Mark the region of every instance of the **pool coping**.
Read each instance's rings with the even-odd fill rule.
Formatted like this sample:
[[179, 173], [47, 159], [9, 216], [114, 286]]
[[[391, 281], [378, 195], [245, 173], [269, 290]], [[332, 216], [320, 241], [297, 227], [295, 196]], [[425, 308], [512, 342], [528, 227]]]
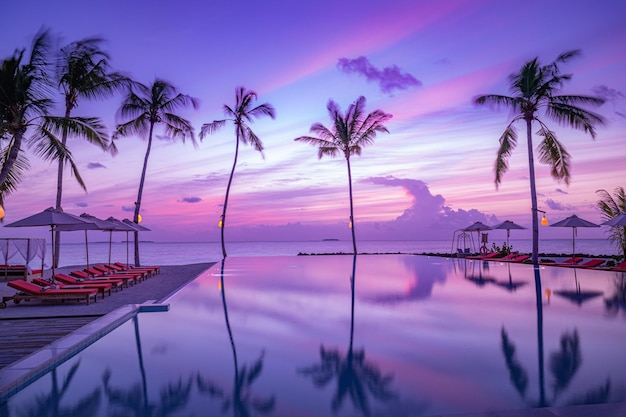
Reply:
[[38, 350], [24, 358], [19, 360], [0, 370], [0, 404], [4, 403], [12, 396], [57, 366], [69, 359], [121, 325], [139, 313], [164, 311], [168, 311], [171, 306], [167, 303], [157, 303], [153, 300], [149, 300], [141, 304], [130, 304], [120, 307], [105, 315]]

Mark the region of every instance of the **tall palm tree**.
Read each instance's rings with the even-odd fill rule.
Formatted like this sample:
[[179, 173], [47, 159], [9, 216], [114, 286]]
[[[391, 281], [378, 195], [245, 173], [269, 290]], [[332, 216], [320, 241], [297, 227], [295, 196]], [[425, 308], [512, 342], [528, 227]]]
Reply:
[[[179, 138], [184, 142], [188, 137], [196, 147], [194, 130], [190, 122], [173, 112], [181, 108], [191, 106], [196, 110], [199, 102], [193, 97], [179, 93], [173, 85], [166, 81], [156, 78], [150, 87], [140, 83], [135, 83], [130, 87], [127, 95], [118, 111], [118, 117], [125, 121], [117, 125], [113, 138], [122, 137], [135, 134], [141, 136], [147, 137], [148, 143], [143, 166], [134, 213], [133, 221], [138, 224], [142, 196], [148, 161], [152, 144], [155, 125], [162, 124], [166, 134], [174, 139]], [[138, 232], [134, 231], [135, 266], [140, 266], [138, 238]]]
[[[49, 71], [51, 37], [48, 31], [41, 31], [35, 36], [31, 50], [30, 59], [25, 62], [24, 49], [16, 51], [12, 57], [3, 60], [0, 64], [0, 136], [2, 148], [0, 152], [0, 194], [4, 195], [14, 190], [28, 168], [28, 162], [24, 154], [20, 153], [24, 142], [33, 148], [34, 153], [46, 160], [63, 160], [70, 165], [77, 180], [84, 188], [84, 183], [72, 158], [71, 153], [57, 136], [65, 130], [70, 134], [94, 139], [104, 135], [104, 126], [97, 123], [87, 123], [81, 118], [65, 118], [50, 116], [49, 111], [53, 104], [51, 82]], [[27, 135], [29, 128], [31, 133]]]
[[264, 116], [275, 118], [275, 109], [268, 103], [264, 103], [255, 107], [252, 106], [257, 97], [257, 93], [241, 86], [236, 88], [236, 95], [235, 106], [224, 105], [223, 110], [226, 118], [203, 124], [200, 133], [201, 140], [206, 136], [215, 132], [225, 125], [227, 121], [232, 121], [235, 127], [236, 141], [235, 155], [227, 186], [220, 223], [221, 231], [221, 243], [223, 258], [227, 257], [224, 240], [224, 231], [226, 223], [226, 212], [230, 190], [237, 162], [240, 142], [245, 145], [249, 144], [263, 155], [263, 145], [260, 139], [252, 130], [249, 125], [254, 119]]
[[508, 107], [514, 112], [514, 117], [499, 139], [500, 144], [495, 164], [495, 183], [497, 188], [508, 168], [508, 160], [517, 144], [517, 131], [513, 124], [519, 121], [525, 122], [526, 130], [532, 211], [533, 239], [532, 261], [536, 266], [538, 262], [538, 213], [535, 179], [532, 135], [533, 123], [539, 124], [537, 133], [543, 138], [538, 147], [539, 161], [550, 166], [552, 177], [570, 184], [570, 155], [564, 147], [557, 139], [556, 135], [544, 122], [540, 116], [541, 111], [545, 117], [563, 125], [589, 133], [594, 140], [596, 136], [596, 125], [604, 124], [604, 119], [599, 115], [578, 106], [585, 105], [599, 106], [605, 102], [599, 97], [575, 95], [559, 95], [562, 84], [571, 79], [572, 74], [562, 74], [559, 65], [579, 55], [581, 51], [573, 50], [561, 54], [552, 63], [541, 66], [537, 58], [525, 63], [519, 72], [509, 75], [511, 96], [497, 95], [483, 95], [475, 98], [475, 103], [481, 105], [487, 104]]
[[333, 125], [330, 129], [319, 123], [311, 125], [310, 132], [318, 135], [318, 137], [304, 136], [299, 137], [293, 140], [307, 143], [318, 147], [318, 158], [325, 156], [335, 157], [342, 153], [346, 160], [348, 173], [350, 208], [350, 223], [354, 254], [357, 254], [353, 205], [352, 182], [350, 159], [351, 155], [360, 155], [363, 147], [373, 144], [377, 133], [382, 132], [390, 133], [383, 124], [393, 116], [380, 110], [376, 110], [366, 115], [365, 110], [366, 99], [362, 96], [349, 106], [345, 114], [342, 113], [337, 103], [330, 99], [327, 108]]
[[[617, 187], [612, 195], [604, 189], [598, 190], [595, 192], [599, 195], [600, 199], [597, 203], [597, 207], [602, 211], [605, 220], [609, 220], [626, 212], [626, 195], [624, 187]], [[625, 260], [626, 260], [626, 226], [615, 226], [610, 228], [609, 239], [621, 250]]]
[[[128, 80], [124, 75], [110, 71], [109, 55], [101, 49], [102, 38], [87, 38], [68, 44], [59, 51], [57, 66], [57, 84], [64, 97], [65, 107], [64, 118], [70, 121], [72, 110], [76, 108], [80, 99], [103, 99], [112, 96], [115, 92], [119, 91], [127, 84]], [[62, 209], [63, 176], [66, 160], [59, 159], [58, 163], [56, 209]], [[87, 141], [103, 149], [108, 150], [115, 154], [116, 150], [106, 135], [98, 135], [94, 136], [83, 136]], [[95, 127], [104, 125], [100, 118], [83, 118], [73, 118], [84, 125], [91, 125], [92, 130], [99, 130]], [[55, 243], [56, 247], [54, 263], [58, 265], [60, 251], [61, 233], [57, 230]], [[61, 140], [63, 145], [67, 147], [68, 129], [63, 128]]]

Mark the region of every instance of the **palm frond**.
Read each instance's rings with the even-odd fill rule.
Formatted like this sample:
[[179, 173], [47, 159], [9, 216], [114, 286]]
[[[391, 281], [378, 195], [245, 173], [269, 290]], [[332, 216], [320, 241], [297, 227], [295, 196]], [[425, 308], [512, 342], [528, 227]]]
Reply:
[[100, 118], [96, 117], [72, 117], [68, 118], [62, 117], [46, 116], [44, 119], [45, 128], [53, 132], [57, 135], [61, 135], [63, 131], [67, 131], [69, 135], [82, 138], [90, 143], [98, 146], [102, 149], [106, 150], [109, 145], [109, 141], [106, 129]]
[[217, 120], [210, 123], [206, 123], [202, 125], [200, 133], [200, 138], [203, 139], [207, 135], [215, 133], [225, 125], [227, 121], [226, 119], [222, 120]]
[[195, 148], [197, 145], [193, 127], [189, 121], [175, 114], [171, 113], [163, 113], [161, 122], [164, 124], [166, 133], [171, 134], [174, 139], [179, 138], [181, 139], [184, 144], [186, 138], [189, 137]]
[[149, 115], [143, 112], [139, 117], [117, 125], [115, 131], [113, 135], [113, 141], [121, 137], [126, 137], [132, 135], [137, 135], [146, 139], [145, 137], [150, 127]]
[[517, 98], [500, 95], [483, 95], [474, 98], [474, 103], [477, 105], [491, 105], [498, 109], [502, 107], [509, 107], [513, 109], [517, 109]]
[[243, 143], [248, 144], [252, 144], [255, 150], [261, 153], [263, 160], [265, 157], [263, 151], [264, 147], [262, 142], [260, 139], [252, 130], [248, 125], [242, 125], [243, 134], [241, 137]]
[[511, 122], [507, 127], [499, 139], [500, 145], [498, 149], [495, 165], [495, 183], [497, 189], [502, 180], [503, 175], [508, 171], [508, 161], [513, 151], [517, 145], [517, 131]]
[[538, 134], [544, 138], [538, 146], [539, 158], [540, 162], [549, 165], [551, 169], [551, 176], [559, 181], [562, 180], [568, 185], [571, 177], [569, 166], [571, 157], [562, 144], [557, 139], [555, 134], [544, 125], [543, 124]]
[[[22, 181], [30, 167], [29, 161], [23, 153], [19, 153], [15, 161], [12, 165], [4, 182], [0, 186], [0, 194], [4, 197], [17, 190], [18, 184]], [[9, 153], [10, 148], [5, 146], [0, 154], [0, 165], [4, 165]]]
[[597, 114], [579, 107], [565, 103], [557, 102], [551, 102], [546, 109], [546, 114], [553, 119], [566, 126], [589, 133], [594, 140], [596, 137], [595, 125], [603, 125], [605, 122], [603, 117]]

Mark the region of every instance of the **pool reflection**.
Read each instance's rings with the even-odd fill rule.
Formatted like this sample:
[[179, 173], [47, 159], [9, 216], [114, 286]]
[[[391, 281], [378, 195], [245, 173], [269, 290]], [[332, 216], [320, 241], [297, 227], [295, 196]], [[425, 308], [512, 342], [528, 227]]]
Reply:
[[[429, 416], [587, 403], [623, 401], [626, 396], [625, 318], [626, 274], [554, 267], [536, 270], [530, 265], [402, 255], [229, 258], [204, 273], [169, 299], [170, 311], [139, 314], [0, 405], [0, 416], [41, 415], [37, 410], [56, 404], [62, 416], [132, 416], [227, 415], [236, 416], [351, 416], [358, 415]], [[601, 293], [578, 301], [578, 293]], [[563, 297], [568, 291], [577, 297]]]
[[252, 386], [261, 374], [263, 369], [264, 352], [262, 350], [259, 357], [248, 369], [247, 365], [239, 366], [237, 352], [229, 317], [226, 297], [225, 270], [225, 258], [220, 263], [220, 282], [219, 286], [222, 302], [225, 322], [231, 346], [234, 365], [234, 376], [232, 392], [229, 393], [218, 384], [198, 373], [196, 380], [199, 392], [211, 398], [220, 400], [222, 404], [221, 410], [225, 413], [232, 413], [234, 417], [245, 417], [254, 415], [251, 410], [264, 415], [271, 414], [275, 406], [275, 395], [265, 398], [252, 395]]
[[[567, 389], [574, 378], [582, 363], [582, 357], [579, 334], [577, 329], [565, 330], [560, 337], [557, 351], [552, 352], [549, 357], [549, 369], [552, 376], [551, 388], [553, 394], [548, 398], [546, 394], [544, 357], [544, 335], [543, 294], [540, 268], [534, 268], [535, 293], [537, 326], [537, 346], [539, 399], [529, 399], [526, 395], [529, 380], [527, 372], [517, 357], [515, 345], [508, 335], [504, 325], [501, 331], [501, 344], [503, 353], [511, 382], [521, 397], [525, 399], [531, 407], [544, 407], [558, 405], [573, 405], [603, 403], [609, 401], [611, 383], [608, 376], [605, 383], [588, 389], [583, 395], [576, 393], [562, 404], [557, 403], [561, 396]], [[577, 290], [580, 292], [578, 281], [574, 270]]]
[[350, 277], [351, 289], [351, 312], [349, 346], [344, 356], [340, 349], [326, 349], [322, 343], [320, 347], [320, 363], [307, 367], [299, 369], [298, 373], [311, 378], [316, 387], [323, 388], [332, 381], [336, 379], [336, 387], [331, 403], [331, 407], [334, 413], [338, 412], [347, 395], [356, 409], [365, 416], [370, 416], [369, 394], [378, 401], [385, 402], [397, 397], [390, 389], [393, 377], [389, 375], [383, 375], [376, 365], [365, 359], [365, 348], [360, 348], [355, 351], [353, 347], [356, 274], [357, 255], [353, 255], [352, 272]]

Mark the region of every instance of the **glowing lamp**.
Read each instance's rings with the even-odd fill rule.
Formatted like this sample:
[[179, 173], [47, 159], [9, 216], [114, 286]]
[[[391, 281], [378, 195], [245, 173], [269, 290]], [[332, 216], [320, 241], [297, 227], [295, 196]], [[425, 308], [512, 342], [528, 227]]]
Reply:
[[348, 224], [348, 227], [351, 228], [352, 228], [352, 222], [351, 220]]
[[223, 221], [220, 219], [218, 223], [218, 227], [221, 228], [223, 227]]
[[2, 220], [4, 218], [5, 214], [5, 212], [2, 206], [0, 204], [0, 220]]
[[550, 301], [551, 295], [552, 292], [550, 288], [548, 288], [545, 290], [545, 294], [547, 301], [548, 299], [548, 303]]
[[549, 223], [547, 218], [546, 218], [545, 214], [544, 214], [541, 220], [541, 225], [544, 226], [548, 226]]
[[142, 222], [142, 218], [141, 214], [138, 214], [137, 219], [137, 223], [141, 223]]

